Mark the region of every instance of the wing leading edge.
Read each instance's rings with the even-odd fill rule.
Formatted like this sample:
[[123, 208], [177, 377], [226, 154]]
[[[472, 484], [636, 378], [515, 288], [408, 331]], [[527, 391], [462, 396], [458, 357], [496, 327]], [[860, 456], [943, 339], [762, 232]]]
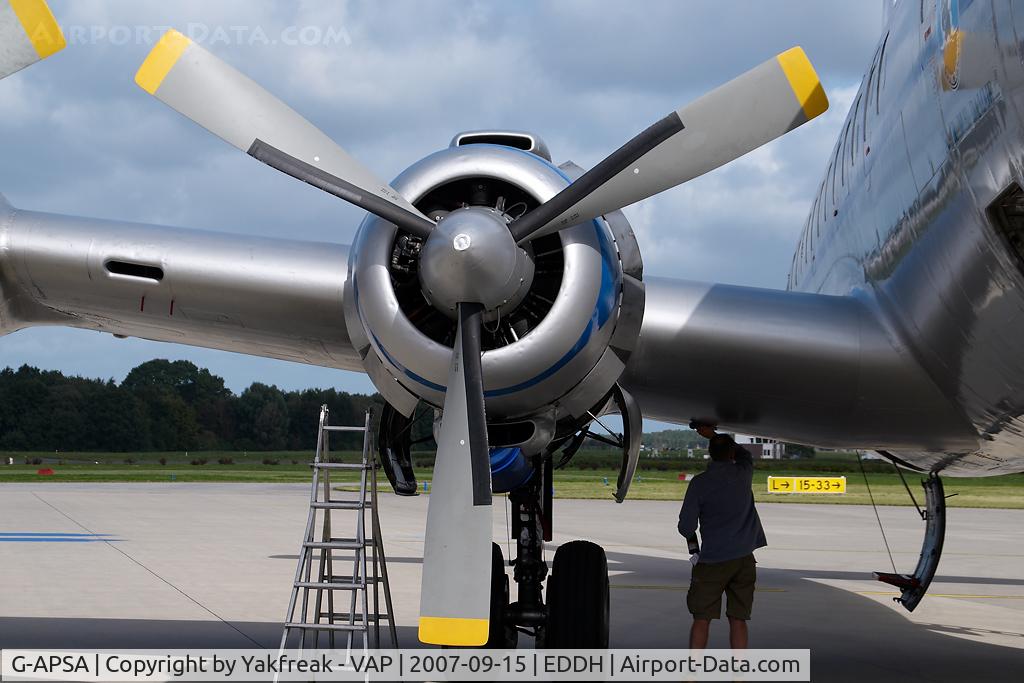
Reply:
[[0, 335], [34, 325], [62, 325], [168, 342], [174, 342], [343, 369], [362, 370], [348, 335], [341, 309], [343, 289], [347, 273], [348, 246], [276, 239], [74, 217], [17, 210], [0, 198], [0, 293]]

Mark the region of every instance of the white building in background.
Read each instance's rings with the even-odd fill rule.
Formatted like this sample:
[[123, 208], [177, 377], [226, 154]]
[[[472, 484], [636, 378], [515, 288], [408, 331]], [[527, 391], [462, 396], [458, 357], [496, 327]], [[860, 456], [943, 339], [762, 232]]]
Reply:
[[763, 437], [741, 434], [735, 434], [733, 437], [735, 442], [750, 451], [751, 455], [753, 459], [782, 459], [785, 454], [785, 444], [776, 440]]

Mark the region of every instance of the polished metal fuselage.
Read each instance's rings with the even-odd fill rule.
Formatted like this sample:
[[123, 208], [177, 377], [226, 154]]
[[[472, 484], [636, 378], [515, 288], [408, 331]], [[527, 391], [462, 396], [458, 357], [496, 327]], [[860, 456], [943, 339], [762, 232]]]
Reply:
[[872, 299], [945, 398], [979, 436], [976, 451], [943, 455], [903, 450], [902, 458], [927, 466], [1020, 472], [1024, 467], [1024, 269], [997, 230], [988, 209], [1012, 183], [1021, 183], [1024, 161], [1024, 6], [1011, 0], [903, 2], [895, 8], [875, 56], [852, 111], [851, 143], [837, 145], [840, 155], [854, 161], [845, 163], [845, 188], [840, 177], [834, 202], [822, 192], [794, 259], [790, 285], [793, 289], [831, 294], [854, 292]]

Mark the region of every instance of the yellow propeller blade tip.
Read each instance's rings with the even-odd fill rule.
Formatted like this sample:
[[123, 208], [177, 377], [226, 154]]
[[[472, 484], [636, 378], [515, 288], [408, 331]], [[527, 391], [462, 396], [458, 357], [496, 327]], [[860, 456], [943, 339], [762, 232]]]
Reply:
[[148, 55], [136, 73], [135, 80], [136, 84], [150, 94], [154, 95], [168, 74], [186, 49], [192, 42], [189, 38], [174, 29], [170, 29], [161, 38]]
[[420, 641], [429, 644], [472, 647], [486, 644], [489, 633], [489, 619], [483, 619], [421, 616], [419, 622], [418, 636]]
[[810, 120], [825, 112], [829, 106], [828, 100], [819, 78], [813, 66], [802, 48], [798, 46], [790, 49], [778, 55], [777, 59], [787, 78], [797, 100], [800, 104], [806, 117]]
[[53, 14], [45, 0], [10, 0], [10, 5], [22, 26], [40, 59], [44, 59], [63, 49], [66, 45], [66, 40]]

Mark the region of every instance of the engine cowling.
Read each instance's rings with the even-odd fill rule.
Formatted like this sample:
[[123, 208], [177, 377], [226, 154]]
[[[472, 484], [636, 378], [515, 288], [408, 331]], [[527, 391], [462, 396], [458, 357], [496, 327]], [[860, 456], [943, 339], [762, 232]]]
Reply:
[[[494, 299], [485, 314], [482, 363], [487, 416], [494, 446], [517, 444], [543, 445], [553, 437], [559, 423], [580, 421], [606, 397], [623, 370], [636, 339], [643, 313], [642, 266], [634, 235], [620, 211], [525, 243], [517, 263], [507, 264], [520, 286], [509, 286], [507, 296]], [[455, 332], [450, 303], [435, 290], [447, 267], [453, 280], [468, 277], [442, 261], [424, 262], [425, 242], [370, 214], [361, 224], [352, 248], [344, 301], [348, 326], [369, 376], [386, 400], [405, 415], [411, 412], [419, 399], [439, 408], [443, 403]], [[427, 216], [435, 219], [458, 212], [482, 211], [509, 221], [547, 201], [583, 171], [570, 163], [557, 167], [537, 154], [499, 144], [460, 144], [464, 137], [456, 136], [453, 146], [426, 157], [399, 175], [392, 186]]]

